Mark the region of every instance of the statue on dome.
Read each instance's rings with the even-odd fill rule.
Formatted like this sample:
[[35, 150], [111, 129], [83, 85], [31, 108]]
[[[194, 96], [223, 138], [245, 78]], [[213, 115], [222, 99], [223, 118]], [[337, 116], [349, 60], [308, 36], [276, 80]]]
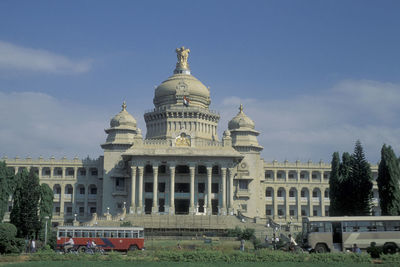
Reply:
[[177, 67], [179, 67], [187, 69], [189, 68], [188, 62], [188, 58], [190, 51], [190, 49], [186, 48], [183, 46], [180, 48], [176, 48], [177, 57], [178, 61], [177, 63]]

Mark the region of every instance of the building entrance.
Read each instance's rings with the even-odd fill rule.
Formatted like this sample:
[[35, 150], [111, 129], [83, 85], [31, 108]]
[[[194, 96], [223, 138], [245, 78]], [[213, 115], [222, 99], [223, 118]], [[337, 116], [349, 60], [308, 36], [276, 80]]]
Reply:
[[176, 199], [175, 202], [175, 213], [178, 214], [189, 214], [189, 210], [190, 200], [188, 199]]

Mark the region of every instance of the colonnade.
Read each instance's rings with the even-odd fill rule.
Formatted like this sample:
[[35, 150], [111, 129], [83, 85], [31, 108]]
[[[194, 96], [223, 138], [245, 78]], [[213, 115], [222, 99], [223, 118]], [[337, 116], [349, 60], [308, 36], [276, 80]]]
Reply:
[[[234, 190], [233, 181], [234, 175], [233, 168], [221, 167], [221, 175], [217, 175], [220, 180], [221, 190], [219, 190], [218, 197], [221, 197], [221, 205], [219, 209], [219, 214], [224, 215], [233, 212], [233, 198]], [[130, 213], [135, 213], [140, 214], [144, 212], [143, 199], [143, 195], [144, 165], [131, 165], [131, 178]], [[189, 214], [193, 214], [196, 212], [195, 199], [195, 190], [196, 168], [196, 164], [189, 164], [190, 197], [189, 210]], [[169, 168], [170, 173], [169, 178], [170, 193], [169, 196], [169, 214], [175, 214], [175, 189], [176, 167], [175, 165], [170, 165]], [[211, 199], [212, 191], [212, 182], [213, 178], [212, 170], [212, 166], [206, 166], [206, 172], [207, 180], [206, 184], [207, 192], [206, 190], [207, 200], [205, 206], [207, 214], [211, 214], [212, 210], [212, 203]], [[153, 172], [153, 188], [152, 211], [153, 214], [158, 213], [158, 181], [159, 175], [158, 170], [159, 166], [157, 164], [152, 166]]]

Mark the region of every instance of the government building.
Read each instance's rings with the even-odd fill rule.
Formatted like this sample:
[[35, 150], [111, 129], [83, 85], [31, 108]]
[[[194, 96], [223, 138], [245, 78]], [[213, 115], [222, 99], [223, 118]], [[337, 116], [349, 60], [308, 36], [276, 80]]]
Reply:
[[[302, 216], [329, 216], [329, 181], [331, 165], [323, 162], [265, 162], [260, 155], [263, 148], [258, 142], [257, 138], [260, 133], [256, 129], [255, 123], [245, 113], [245, 107], [239, 106], [237, 115], [231, 119], [221, 138], [216, 134], [220, 117], [219, 113], [210, 109], [210, 89], [191, 74], [188, 62], [189, 49], [182, 47], [176, 50], [178, 60], [173, 75], [168, 78], [155, 89], [153, 102], [155, 107], [144, 115], [147, 131], [144, 137], [135, 119], [128, 111], [127, 104], [123, 102], [121, 111], [111, 119], [109, 128], [105, 130], [107, 137], [101, 146], [105, 153], [97, 159], [61, 159], [3, 158], [8, 166], [17, 172], [23, 168], [34, 169], [37, 173], [41, 183], [46, 183], [53, 189], [54, 195], [53, 221], [62, 223], [99, 221], [105, 218], [111, 221], [159, 216], [170, 217], [178, 215], [188, 215], [195, 220], [208, 217], [219, 218], [238, 217], [253, 220], [265, 220], [270, 219], [276, 222], [299, 222]], [[380, 215], [377, 186], [374, 181], [373, 215]], [[377, 177], [377, 165], [371, 167], [375, 181]]]

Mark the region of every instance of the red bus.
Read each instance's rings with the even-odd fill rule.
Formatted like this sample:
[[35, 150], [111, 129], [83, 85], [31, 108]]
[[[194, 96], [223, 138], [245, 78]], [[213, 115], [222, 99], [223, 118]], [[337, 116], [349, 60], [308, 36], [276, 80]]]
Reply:
[[57, 229], [57, 249], [62, 249], [65, 243], [71, 238], [74, 240], [74, 247], [79, 251], [85, 251], [87, 242], [90, 240], [95, 242], [97, 247], [101, 247], [105, 250], [126, 251], [141, 250], [144, 248], [144, 228], [140, 227], [94, 227], [86, 226], [88, 227], [76, 226], [59, 226]]

